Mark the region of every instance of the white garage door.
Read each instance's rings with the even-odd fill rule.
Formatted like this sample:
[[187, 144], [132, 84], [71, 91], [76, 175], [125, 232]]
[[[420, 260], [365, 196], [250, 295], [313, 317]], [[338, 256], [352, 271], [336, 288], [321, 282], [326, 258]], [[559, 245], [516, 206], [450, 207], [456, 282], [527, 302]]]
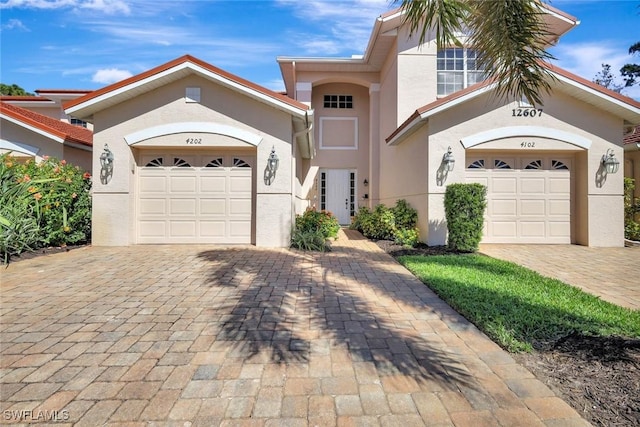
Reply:
[[547, 156], [521, 157], [497, 156], [467, 156], [467, 182], [477, 182], [487, 186], [487, 210], [485, 215], [483, 243], [518, 243], [571, 244], [571, 158]]
[[239, 155], [212, 153], [193, 155], [166, 153], [145, 153], [140, 156], [137, 209], [137, 243], [220, 243], [247, 244], [251, 243], [252, 206], [252, 158], [245, 155]]

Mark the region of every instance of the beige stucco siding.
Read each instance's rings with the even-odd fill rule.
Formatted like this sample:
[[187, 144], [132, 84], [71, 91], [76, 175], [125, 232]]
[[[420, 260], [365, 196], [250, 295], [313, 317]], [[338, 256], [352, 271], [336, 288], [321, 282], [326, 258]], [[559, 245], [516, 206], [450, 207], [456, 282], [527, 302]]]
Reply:
[[[256, 157], [255, 179], [258, 204], [256, 209], [264, 209], [266, 222], [272, 219], [291, 225], [292, 215], [292, 201], [283, 206], [280, 195], [288, 194], [290, 199], [293, 190], [291, 148], [291, 116], [272, 107], [202, 78], [192, 75], [97, 113], [94, 117], [95, 129], [94, 140], [95, 154], [93, 158], [94, 172], [94, 205], [101, 213], [94, 222], [94, 245], [126, 245], [134, 243], [136, 169], [137, 165], [133, 150], [125, 141], [125, 137], [143, 130], [174, 123], [196, 122], [222, 125], [258, 136], [260, 141], [256, 148], [251, 147]], [[186, 132], [174, 135], [173, 153], [177, 149], [186, 151], [220, 146], [220, 135], [214, 134], [204, 135]], [[108, 184], [102, 184], [97, 176], [100, 166], [99, 157], [106, 143], [115, 156], [113, 177]], [[264, 183], [263, 174], [272, 146], [281, 160], [276, 178], [270, 187]], [[256, 230], [255, 243], [259, 246], [282, 246], [283, 236], [274, 241], [271, 231], [263, 227]], [[112, 227], [112, 215], [118, 215], [120, 223], [130, 225], [126, 234], [103, 234], [99, 230]], [[185, 102], [185, 87], [199, 87], [201, 91], [201, 101], [197, 103]], [[119, 206], [117, 212], [107, 213], [106, 199], [118, 199]], [[270, 204], [281, 206], [277, 218], [270, 218]], [[171, 135], [158, 139], [158, 145], [168, 147]], [[200, 144], [194, 146], [186, 143], [186, 139], [192, 137], [201, 139]], [[239, 146], [251, 146], [242, 141]]]
[[[623, 120], [562, 94], [557, 93], [545, 100], [542, 117], [513, 117], [512, 110], [519, 107], [517, 103], [505, 103], [488, 95], [480, 96], [429, 118], [428, 124], [423, 126], [399, 145], [385, 148], [384, 162], [397, 168], [397, 174], [406, 174], [405, 167], [407, 161], [403, 146], [419, 147], [428, 141], [428, 155], [418, 150], [414, 153], [423, 159], [429, 171], [426, 184], [429, 229], [426, 241], [430, 244], [444, 244], [443, 235], [437, 228], [445, 219], [441, 201], [447, 185], [454, 182], [465, 182], [465, 170], [467, 158], [483, 151], [482, 143], [465, 150], [461, 141], [481, 133], [508, 127], [528, 126], [557, 132], [559, 141], [538, 144], [532, 148], [520, 146], [520, 141], [532, 141], [524, 134], [522, 138], [514, 137], [488, 143], [484, 146], [515, 157], [527, 154], [544, 153], [555, 153], [574, 159], [573, 189], [572, 200], [574, 215], [572, 221], [574, 242], [594, 246], [620, 246], [622, 242], [622, 174], [603, 176], [600, 164], [602, 155], [611, 147], [618, 158], [622, 157], [621, 139]], [[406, 193], [407, 179], [389, 179], [388, 173], [381, 188], [381, 200], [393, 200]], [[439, 182], [436, 171], [440, 168], [443, 155], [450, 145], [457, 164], [443, 182]], [[579, 141], [589, 141], [589, 147], [579, 147], [561, 140], [567, 134], [576, 136]]]
[[[35, 148], [37, 152], [34, 160], [41, 161], [44, 156], [54, 157], [60, 160], [64, 160], [87, 171], [91, 171], [91, 153], [90, 149], [84, 149], [66, 146], [61, 142], [55, 140], [6, 120], [2, 120], [1, 127], [1, 138], [6, 141], [13, 143], [25, 144]], [[24, 153], [17, 153], [15, 155], [24, 156]], [[8, 151], [0, 149], [0, 151]]]

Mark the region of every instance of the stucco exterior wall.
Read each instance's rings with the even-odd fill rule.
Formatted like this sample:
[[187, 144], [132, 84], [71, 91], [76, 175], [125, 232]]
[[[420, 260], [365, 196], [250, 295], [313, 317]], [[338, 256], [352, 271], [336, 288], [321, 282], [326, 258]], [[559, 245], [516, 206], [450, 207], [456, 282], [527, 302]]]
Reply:
[[[428, 126], [424, 126], [396, 147], [388, 147], [384, 158], [399, 169], [403, 168], [402, 156], [403, 146], [417, 147], [420, 142], [428, 140], [428, 154], [415, 151], [416, 157], [421, 156], [428, 171], [426, 186], [428, 197], [428, 220], [427, 244], [445, 244], [440, 226], [444, 220], [444, 211], [441, 200], [447, 185], [456, 182], [465, 182], [466, 156], [483, 149], [481, 144], [465, 150], [460, 141], [478, 133], [511, 126], [534, 126], [571, 134], [588, 139], [591, 145], [587, 150], [564, 143], [566, 150], [559, 150], [551, 144], [548, 148], [575, 158], [574, 183], [574, 240], [578, 243], [594, 246], [622, 246], [622, 174], [603, 176], [600, 161], [607, 149], [612, 148], [617, 158], [622, 158], [622, 120], [561, 93], [556, 93], [545, 100], [542, 117], [513, 117], [512, 111], [519, 104], [502, 102], [488, 95], [483, 95], [429, 118]], [[443, 155], [451, 145], [456, 161], [455, 169], [447, 174], [445, 182], [439, 182], [436, 171], [440, 168]], [[383, 185], [383, 200], [397, 198], [406, 191], [401, 180], [387, 179]], [[503, 143], [504, 151], [517, 155], [527, 152], [528, 148], [520, 146], [518, 137]], [[493, 143], [492, 150], [498, 147]]]
[[[283, 218], [288, 215], [290, 226], [292, 216], [293, 194], [291, 144], [291, 115], [195, 75], [192, 75], [94, 114], [94, 154], [93, 158], [94, 176], [93, 197], [94, 201], [93, 244], [98, 245], [127, 245], [135, 243], [135, 206], [136, 160], [133, 151], [124, 138], [135, 132], [171, 123], [192, 122], [203, 122], [221, 124], [259, 135], [262, 140], [255, 149], [256, 165], [254, 172], [257, 217], [266, 222], [287, 223]], [[99, 179], [100, 162], [99, 158], [106, 143], [115, 157], [113, 176], [108, 184], [102, 184]], [[282, 246], [283, 238], [288, 240], [289, 226], [285, 235], [280, 236], [274, 241], [273, 233], [269, 228], [257, 227], [254, 241], [259, 246]], [[264, 183], [263, 174], [272, 146], [281, 160], [275, 181], [269, 186]], [[202, 138], [202, 143], [193, 148], [184, 143], [191, 134], [175, 134], [175, 148], [171, 151], [208, 148], [210, 142], [219, 138]], [[198, 104], [185, 102], [185, 87], [201, 87], [201, 100]], [[108, 232], [116, 222], [120, 224], [119, 232]], [[118, 204], [117, 208], [112, 208], [114, 201]], [[283, 198], [289, 200], [285, 204]], [[272, 195], [279, 197], [266, 197]]]
[[[53, 140], [43, 135], [24, 128], [6, 120], [2, 120], [0, 125], [2, 130], [1, 135], [2, 139], [8, 142], [25, 144], [36, 148], [38, 154], [33, 158], [37, 161], [41, 161], [44, 156], [54, 157], [60, 160], [64, 160], [73, 165], [78, 166], [84, 170], [91, 171], [91, 161], [92, 155], [90, 149], [82, 149], [64, 145], [63, 143]], [[21, 157], [26, 155], [16, 152], [14, 152]], [[9, 151], [0, 149], [0, 152]]]
[[[368, 188], [363, 185], [364, 178], [371, 182], [369, 171], [370, 123], [369, 115], [370, 111], [369, 94], [369, 89], [361, 85], [329, 83], [313, 87], [312, 106], [315, 112], [314, 139], [316, 143], [316, 156], [308, 164], [308, 168], [352, 169], [357, 171], [357, 186], [358, 204], [362, 205], [364, 202], [363, 195], [368, 193]], [[334, 125], [340, 128], [357, 126], [357, 149], [338, 147], [333, 147], [322, 129], [327, 130]], [[325, 108], [323, 104], [324, 95], [353, 95], [353, 109]], [[319, 209], [318, 187], [316, 183], [308, 195], [311, 205]], [[309, 169], [302, 173], [307, 174]], [[351, 119], [356, 119], [356, 123]]]

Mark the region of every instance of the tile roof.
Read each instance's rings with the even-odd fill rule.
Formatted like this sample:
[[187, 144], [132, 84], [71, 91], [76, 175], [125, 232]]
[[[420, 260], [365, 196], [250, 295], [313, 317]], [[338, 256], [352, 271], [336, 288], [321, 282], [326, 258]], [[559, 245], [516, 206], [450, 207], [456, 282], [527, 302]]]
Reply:
[[169, 62], [142, 73], [94, 91], [86, 95], [64, 103], [64, 108], [68, 109], [122, 88], [163, 72], [187, 62], [194, 64], [237, 84], [257, 92], [301, 110], [310, 110], [309, 106], [280, 93], [268, 89], [216, 67], [208, 63], [190, 55], [184, 55]]
[[3, 102], [0, 102], [0, 114], [8, 116], [26, 125], [31, 126], [60, 138], [67, 142], [71, 142], [91, 147], [93, 146], [93, 133], [88, 129], [70, 124], [20, 107]]
[[50, 99], [42, 96], [27, 96], [5, 95], [1, 95], [0, 97], [0, 101], [14, 101], [43, 102], [49, 102], [50, 104], [51, 100]]
[[[486, 80], [454, 93], [421, 107], [416, 110], [390, 135], [386, 139], [387, 144], [408, 128], [412, 127], [421, 116], [441, 106], [445, 105], [465, 96], [489, 87], [494, 81], [490, 79]], [[632, 107], [640, 108], [640, 102], [634, 99], [613, 91], [593, 82], [583, 78], [568, 71], [548, 63], [544, 63], [545, 68], [558, 75], [562, 76], [579, 84], [583, 85], [604, 95], [615, 99]], [[635, 131], [640, 133], [640, 130]]]
[[625, 145], [628, 144], [640, 144], [640, 125], [634, 128], [634, 130], [626, 135], [625, 136], [623, 140]]

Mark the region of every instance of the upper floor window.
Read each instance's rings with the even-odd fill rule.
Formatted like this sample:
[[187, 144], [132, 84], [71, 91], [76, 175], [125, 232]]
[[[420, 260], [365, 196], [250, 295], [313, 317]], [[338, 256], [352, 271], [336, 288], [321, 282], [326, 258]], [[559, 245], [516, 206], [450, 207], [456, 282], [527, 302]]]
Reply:
[[353, 95], [324, 95], [324, 108], [334, 108], [347, 109], [345, 108], [352, 109], [353, 107]]
[[438, 51], [437, 58], [437, 96], [445, 96], [470, 86], [485, 79], [485, 74], [484, 70], [479, 69], [479, 65], [476, 51], [472, 49], [462, 48], [446, 48]]
[[87, 126], [87, 122], [79, 119], [74, 118], [70, 118], [70, 124], [76, 126], [84, 127], [85, 129]]

